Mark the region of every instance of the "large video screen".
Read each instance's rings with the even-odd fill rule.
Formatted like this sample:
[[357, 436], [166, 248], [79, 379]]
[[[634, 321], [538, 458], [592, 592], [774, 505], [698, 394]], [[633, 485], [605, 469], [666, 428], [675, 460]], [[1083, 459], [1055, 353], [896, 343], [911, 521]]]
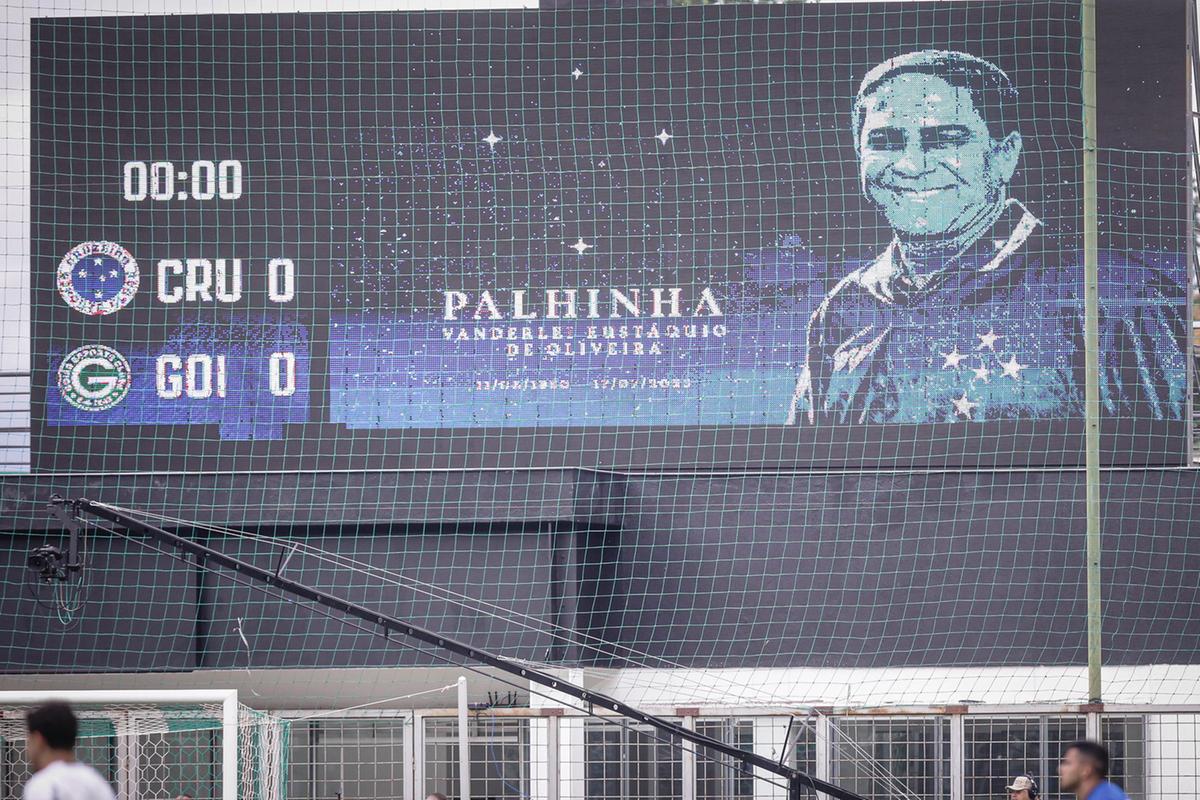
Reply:
[[[395, 466], [996, 465], [1080, 462], [1084, 413], [1083, 132], [1078, 4], [1017, 2], [535, 11], [54, 19], [33, 25], [33, 225], [35, 470], [374, 468]], [[1151, 80], [1156, 114], [1100, 152], [1100, 395], [1112, 463], [1182, 462], [1187, 446], [1187, 217], [1182, 32], [1164, 28], [1156, 57], [1130, 61], [1120, 80], [1101, 85], [1101, 104]], [[1100, 19], [1109, 30], [1122, 25], [1117, 7]]]

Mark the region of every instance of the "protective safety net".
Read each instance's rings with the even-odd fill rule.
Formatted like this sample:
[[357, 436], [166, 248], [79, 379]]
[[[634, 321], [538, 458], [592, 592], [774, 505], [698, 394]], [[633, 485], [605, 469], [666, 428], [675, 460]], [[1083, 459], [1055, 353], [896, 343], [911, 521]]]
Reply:
[[[250, 4], [62, 0], [53, 10], [13, 6], [6, 22], [0, 320], [0, 451], [9, 473], [0, 482], [0, 670], [15, 673], [228, 671], [280, 708], [336, 709], [446, 684], [420, 672], [463, 660], [175, 552], [119, 525], [84, 514], [75, 531], [45, 509], [50, 496], [86, 497], [279, 574], [643, 707], [874, 796], [996, 796], [1018, 766], [1055, 796], [1054, 759], [1077, 733], [1140, 749], [1147, 796], [1187, 797], [1193, 721], [1152, 725], [1140, 714], [1197, 704], [1197, 475], [1192, 466], [1191, 13], [1184, 2], [587, 3]], [[484, 683], [519, 699], [477, 726], [488, 796], [529, 796], [560, 780], [561, 797], [743, 796], [770, 775], [619, 720], [583, 719], [589, 709], [486, 669]], [[452, 719], [408, 721], [407, 782], [405, 791], [455, 791]], [[1037, 725], [973, 717], [977, 706], [1037, 709]], [[908, 709], [920, 719], [858, 722], [853, 713]], [[317, 765], [331, 746], [313, 722], [306, 757]], [[163, 763], [148, 770], [188, 779], [201, 768]], [[540, 707], [563, 710], [561, 730], [542, 719]], [[303, 786], [332, 787], [314, 765]], [[556, 735], [562, 769], [545, 766]]]

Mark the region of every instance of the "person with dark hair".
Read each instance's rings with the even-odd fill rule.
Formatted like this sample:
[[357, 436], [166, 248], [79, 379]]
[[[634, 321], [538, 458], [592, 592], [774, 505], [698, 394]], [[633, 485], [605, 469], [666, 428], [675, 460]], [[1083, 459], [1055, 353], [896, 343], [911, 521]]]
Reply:
[[1118, 786], [1108, 780], [1109, 756], [1107, 749], [1102, 745], [1094, 741], [1082, 740], [1071, 743], [1064, 752], [1058, 767], [1058, 772], [1061, 791], [1075, 794], [1077, 800], [1129, 800], [1124, 791]]
[[28, 735], [26, 747], [28, 759], [33, 774], [23, 788], [22, 800], [116, 800], [112, 788], [93, 768], [76, 760], [74, 751], [78, 732], [78, 719], [66, 703], [50, 702], [29, 711], [26, 716]]
[[[1008, 191], [1025, 145], [1018, 123], [1018, 92], [1007, 74], [994, 64], [969, 53], [923, 49], [886, 60], [866, 72], [850, 113], [862, 193], [887, 222], [893, 237], [880, 256], [852, 270], [832, 288], [809, 321], [801, 367], [788, 416], [789, 424], [936, 423], [1010, 419], [1083, 417], [1084, 403], [1083, 253], [1048, 234], [1043, 221]], [[1183, 262], [1154, 253], [1100, 251], [1100, 397], [1104, 412], [1128, 418], [1182, 419], [1185, 408], [1186, 297], [1181, 280]]]

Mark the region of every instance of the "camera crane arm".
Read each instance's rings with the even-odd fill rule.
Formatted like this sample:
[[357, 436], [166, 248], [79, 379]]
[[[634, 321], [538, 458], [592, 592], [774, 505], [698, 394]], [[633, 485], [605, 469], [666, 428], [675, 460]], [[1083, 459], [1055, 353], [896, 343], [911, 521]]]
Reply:
[[114, 523], [160, 544], [192, 555], [293, 595], [359, 619], [386, 632], [404, 635], [561, 693], [587, 704], [589, 709], [598, 707], [652, 727], [663, 733], [719, 753], [743, 764], [761, 769], [787, 780], [789, 800], [801, 800], [806, 790], [816, 791], [836, 800], [866, 800], [861, 795], [807, 774], [762, 755], [747, 751], [684, 727], [679, 724], [641, 711], [615, 698], [580, 687], [537, 669], [520, 664], [468, 644], [322, 591], [283, 576], [283, 561], [274, 573], [207, 546], [141, 521], [107, 505], [82, 498], [71, 502], [57, 497], [52, 499], [52, 505], [67, 508], [74, 517], [85, 512]]

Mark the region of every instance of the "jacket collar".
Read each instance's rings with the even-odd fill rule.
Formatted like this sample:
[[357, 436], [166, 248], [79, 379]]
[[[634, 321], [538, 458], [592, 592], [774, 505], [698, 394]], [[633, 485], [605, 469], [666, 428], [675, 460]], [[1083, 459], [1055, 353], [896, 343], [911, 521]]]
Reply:
[[948, 264], [947, 268], [921, 283], [911, 272], [901, 257], [898, 239], [893, 239], [885, 251], [860, 273], [859, 281], [866, 290], [884, 302], [896, 302], [898, 298], [910, 296], [938, 288], [950, 274], [963, 271], [958, 267], [965, 267], [971, 273], [986, 273], [994, 271], [1021, 248], [1042, 223], [1018, 200], [1011, 198], [1005, 204], [1005, 209], [997, 223]]

